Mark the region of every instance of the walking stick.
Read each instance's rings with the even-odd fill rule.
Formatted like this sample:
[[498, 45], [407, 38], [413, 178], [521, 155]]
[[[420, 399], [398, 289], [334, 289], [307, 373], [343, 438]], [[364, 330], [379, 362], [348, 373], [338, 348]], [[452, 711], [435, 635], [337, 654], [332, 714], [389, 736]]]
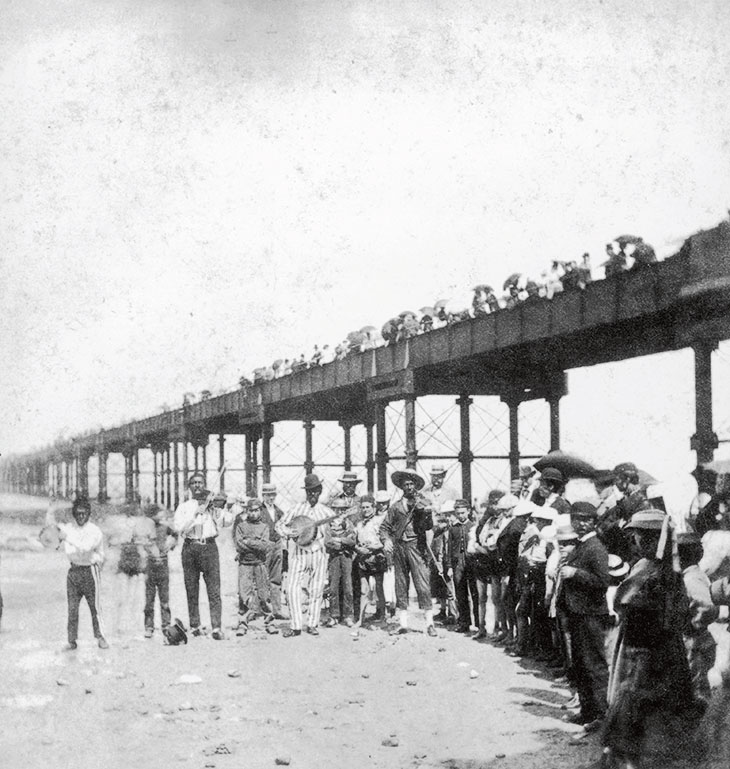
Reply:
[[434, 554], [430, 544], [427, 540], [426, 545], [427, 549], [441, 580], [443, 581], [447, 591], [447, 610], [450, 610], [455, 618], [457, 615], [455, 597], [452, 590], [450, 581], [445, 578], [443, 573], [443, 569], [438, 562]]

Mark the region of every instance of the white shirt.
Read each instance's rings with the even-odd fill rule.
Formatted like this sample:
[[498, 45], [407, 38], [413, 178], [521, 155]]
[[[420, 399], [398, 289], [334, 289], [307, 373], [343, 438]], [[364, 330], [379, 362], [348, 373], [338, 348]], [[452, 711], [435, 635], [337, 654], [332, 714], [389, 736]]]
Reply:
[[205, 500], [200, 504], [195, 498], [181, 503], [175, 511], [173, 525], [175, 529], [186, 538], [197, 540], [212, 538], [218, 536], [218, 527], [230, 524], [233, 517], [230, 512], [216, 508], [206, 508]]
[[66, 537], [63, 541], [64, 551], [73, 565], [87, 566], [96, 564], [101, 565], [104, 559], [104, 545], [102, 532], [95, 524], [88, 522], [81, 527], [74, 521], [58, 524], [58, 528], [65, 533]]
[[385, 516], [376, 514], [368, 519], [364, 519], [357, 523], [355, 527], [358, 545], [374, 549], [378, 549], [382, 548], [382, 543], [379, 536], [379, 530]]

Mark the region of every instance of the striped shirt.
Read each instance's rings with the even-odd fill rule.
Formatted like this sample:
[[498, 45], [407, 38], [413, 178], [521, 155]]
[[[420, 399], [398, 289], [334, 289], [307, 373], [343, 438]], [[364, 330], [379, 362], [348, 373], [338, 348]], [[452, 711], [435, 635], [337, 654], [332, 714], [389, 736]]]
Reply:
[[[306, 516], [316, 521], [320, 521], [333, 516], [334, 514], [332, 510], [324, 504], [318, 502], [313, 508], [307, 501], [294, 506], [282, 516], [275, 526], [277, 532], [284, 538], [288, 536], [286, 528], [292, 520], [300, 516]], [[315, 552], [324, 550], [325, 540], [325, 527], [321, 526], [317, 530], [314, 540], [307, 546], [301, 547], [291, 540], [290, 543], [294, 550], [294, 555], [298, 552]]]

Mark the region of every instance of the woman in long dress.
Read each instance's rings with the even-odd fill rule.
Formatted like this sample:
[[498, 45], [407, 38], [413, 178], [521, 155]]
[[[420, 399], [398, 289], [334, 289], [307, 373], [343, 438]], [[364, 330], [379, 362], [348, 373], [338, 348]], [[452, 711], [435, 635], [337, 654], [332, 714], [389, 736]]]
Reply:
[[691, 678], [683, 643], [682, 631], [688, 614], [688, 603], [678, 562], [671, 523], [660, 510], [645, 510], [634, 514], [628, 526], [640, 557], [616, 592], [613, 606], [620, 619], [619, 634], [615, 650], [608, 695], [609, 706], [604, 726], [603, 741], [606, 766], [633, 769], [647, 763], [662, 767], [681, 754], [681, 747], [690, 740], [704, 710], [693, 698]]

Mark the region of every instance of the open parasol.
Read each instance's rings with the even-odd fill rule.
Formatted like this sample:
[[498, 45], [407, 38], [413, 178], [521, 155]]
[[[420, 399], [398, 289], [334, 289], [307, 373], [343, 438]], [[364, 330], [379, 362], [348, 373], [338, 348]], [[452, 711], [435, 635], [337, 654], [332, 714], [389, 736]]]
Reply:
[[644, 241], [642, 237], [625, 234], [619, 236], [615, 238], [613, 242], [616, 242], [621, 248], [625, 248], [625, 246], [630, 244], [635, 245]]
[[428, 317], [433, 318], [435, 314], [435, 308], [428, 306], [426, 306], [419, 309], [419, 313], [424, 317]]
[[360, 332], [368, 336], [376, 335], [378, 332], [377, 328], [371, 325], [369, 325], [360, 329]]
[[550, 452], [535, 462], [533, 466], [538, 470], [541, 471], [549, 467], [559, 470], [566, 478], [594, 478], [597, 472], [596, 469], [587, 461], [579, 457], [557, 450]]
[[417, 315], [415, 312], [408, 310], [402, 312], [398, 314], [400, 318], [404, 318], [410, 316], [416, 317]]
[[486, 293], [493, 293], [493, 289], [490, 285], [486, 284], [480, 284], [475, 286], [474, 286], [472, 290], [476, 292], [477, 291], [482, 291]]
[[514, 273], [508, 277], [504, 282], [503, 286], [503, 290], [506, 290], [512, 286], [516, 286], [520, 281], [522, 277], [522, 273]]

